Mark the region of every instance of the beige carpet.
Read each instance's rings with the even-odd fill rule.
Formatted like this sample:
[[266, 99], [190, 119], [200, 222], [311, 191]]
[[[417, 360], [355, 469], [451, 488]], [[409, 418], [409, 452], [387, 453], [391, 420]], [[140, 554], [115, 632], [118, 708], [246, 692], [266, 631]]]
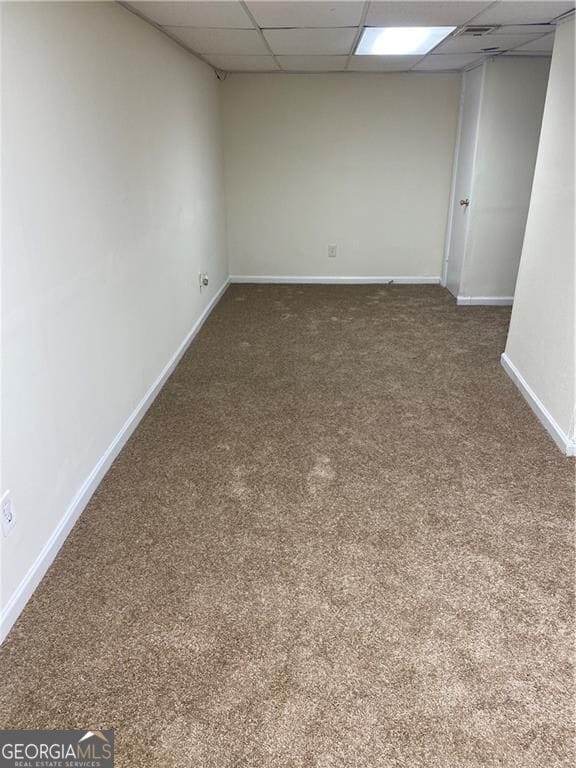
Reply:
[[127, 768], [392, 768], [572, 767], [573, 462], [562, 457], [499, 365], [510, 312], [501, 308], [456, 308], [450, 295], [438, 287], [320, 286], [239, 286], [230, 288], [138, 430], [105, 479], [0, 653], [0, 722], [6, 727], [112, 727], [116, 729], [117, 765]]

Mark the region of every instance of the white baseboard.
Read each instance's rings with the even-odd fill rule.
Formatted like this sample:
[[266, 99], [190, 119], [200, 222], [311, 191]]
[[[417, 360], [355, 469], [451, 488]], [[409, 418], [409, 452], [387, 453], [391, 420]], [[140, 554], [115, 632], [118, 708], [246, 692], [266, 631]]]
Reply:
[[528, 384], [519, 371], [504, 352], [501, 356], [501, 364], [543, 426], [550, 435], [560, 450], [567, 456], [576, 456], [576, 440], [570, 438], [562, 429], [558, 424], [542, 402]]
[[287, 284], [407, 284], [426, 284], [441, 285], [441, 276], [370, 276], [366, 277], [358, 276], [295, 276], [233, 275], [229, 278], [231, 283]]
[[513, 296], [457, 296], [457, 305], [472, 306], [492, 305], [495, 306], [509, 306], [513, 304]]
[[57, 555], [66, 538], [106, 473], [138, 425], [209, 315], [224, 293], [229, 283], [227, 279], [196, 321], [192, 328], [148, 391], [132, 413], [103, 455], [84, 482], [68, 507], [64, 515], [34, 562], [0, 614], [0, 644], [5, 638]]

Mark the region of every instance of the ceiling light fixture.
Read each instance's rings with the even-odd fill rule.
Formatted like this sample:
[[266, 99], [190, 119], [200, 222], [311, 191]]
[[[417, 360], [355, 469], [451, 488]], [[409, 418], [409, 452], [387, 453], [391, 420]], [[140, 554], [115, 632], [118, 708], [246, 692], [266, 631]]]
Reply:
[[450, 25], [450, 27], [387, 27], [383, 28], [369, 27], [365, 28], [355, 51], [355, 55], [422, 55], [427, 53], [457, 28]]

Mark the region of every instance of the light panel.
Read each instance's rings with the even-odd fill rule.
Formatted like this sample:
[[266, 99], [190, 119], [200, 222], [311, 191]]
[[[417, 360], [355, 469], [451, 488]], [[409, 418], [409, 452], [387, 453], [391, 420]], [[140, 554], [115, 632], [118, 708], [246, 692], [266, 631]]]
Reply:
[[365, 28], [355, 52], [356, 55], [424, 55], [432, 49], [457, 28], [453, 26], [447, 27], [369, 27]]

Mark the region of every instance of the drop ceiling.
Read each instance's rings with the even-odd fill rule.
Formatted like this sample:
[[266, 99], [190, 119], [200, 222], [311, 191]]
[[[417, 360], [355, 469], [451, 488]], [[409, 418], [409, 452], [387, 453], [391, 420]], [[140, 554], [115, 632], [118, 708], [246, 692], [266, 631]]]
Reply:
[[[554, 0], [441, 0], [374, 0], [370, 3], [359, 0], [203, 0], [173, 2], [166, 1], [122, 3], [218, 70], [224, 72], [365, 72], [458, 71], [472, 67], [488, 56], [500, 55], [531, 56], [551, 56], [555, 22], [574, 10], [574, 2], [558, 2]], [[456, 26], [456, 31], [425, 56], [354, 56], [354, 51], [364, 28], [376, 26]], [[490, 28], [482, 34], [472, 34], [469, 26]]]

